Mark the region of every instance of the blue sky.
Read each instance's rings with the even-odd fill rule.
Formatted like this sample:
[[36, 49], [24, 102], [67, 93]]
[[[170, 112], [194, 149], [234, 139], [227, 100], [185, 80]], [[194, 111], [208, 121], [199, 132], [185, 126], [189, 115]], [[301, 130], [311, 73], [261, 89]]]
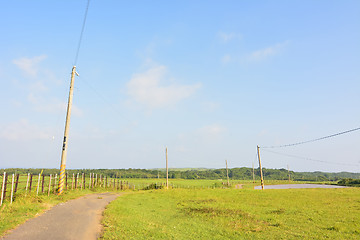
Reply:
[[[79, 76], [75, 78], [74, 106], [71, 118], [67, 168], [157, 168], [165, 166], [165, 145], [169, 150], [169, 167], [194, 167], [223, 168], [227, 159], [230, 167], [257, 166], [256, 147], [292, 143], [316, 138], [359, 127], [360, 77], [360, 1], [131, 1], [101, 1], [91, 0], [77, 65]], [[59, 167], [71, 69], [73, 65], [87, 1], [14, 1], [2, 2], [0, 9], [0, 102], [2, 111], [0, 121], [0, 167], [22, 167], [55, 168]], [[360, 150], [358, 146], [360, 130], [338, 137], [299, 146], [272, 150], [283, 154], [300, 156], [308, 159], [289, 157], [262, 150], [261, 154], [263, 166], [269, 168], [288, 168], [297, 171], [345, 171], [360, 172]]]

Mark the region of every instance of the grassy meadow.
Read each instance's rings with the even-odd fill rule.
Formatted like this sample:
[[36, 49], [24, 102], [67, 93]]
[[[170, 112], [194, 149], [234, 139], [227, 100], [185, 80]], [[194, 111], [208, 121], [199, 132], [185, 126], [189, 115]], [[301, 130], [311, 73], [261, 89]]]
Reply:
[[243, 189], [200, 188], [196, 189], [179, 189], [139, 191], [123, 196], [109, 204], [104, 214], [103, 223], [105, 227], [102, 239], [360, 239], [360, 188], [332, 189], [300, 189], [278, 190], [253, 190], [253, 185], [246, 182]]
[[[196, 180], [170, 179], [170, 189], [146, 190], [141, 190], [150, 184], [165, 185], [165, 179], [133, 179], [121, 179], [124, 183], [124, 188], [128, 193], [109, 204], [104, 214], [103, 222], [104, 228], [102, 239], [360, 239], [360, 188], [322, 189], [254, 190], [255, 185], [249, 180], [230, 180], [231, 188], [226, 187], [226, 180]], [[56, 204], [88, 194], [96, 192], [114, 191], [114, 188], [75, 189], [60, 196], [54, 194], [40, 193], [37, 197], [35, 189], [30, 193], [24, 193], [24, 178], [14, 201], [11, 205], [8, 200], [0, 209], [0, 236], [4, 235], [6, 231], [45, 211]], [[265, 181], [265, 184], [285, 184], [289, 181], [273, 181]], [[294, 183], [307, 183], [305, 182], [290, 182]], [[235, 190], [235, 186], [242, 187]]]

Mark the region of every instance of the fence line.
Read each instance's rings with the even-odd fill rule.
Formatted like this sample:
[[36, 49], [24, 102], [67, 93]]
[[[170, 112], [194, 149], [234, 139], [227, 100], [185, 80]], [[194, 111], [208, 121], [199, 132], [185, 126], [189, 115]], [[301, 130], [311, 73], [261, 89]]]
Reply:
[[[15, 201], [17, 197], [22, 196], [37, 195], [45, 195], [50, 196], [50, 193], [57, 194], [58, 182], [58, 175], [53, 176], [52, 174], [48, 175], [36, 174], [11, 174], [10, 179], [8, 174], [5, 171], [0, 178], [1, 190], [1, 197], [0, 206], [8, 200], [11, 205], [13, 201]], [[115, 189], [116, 190], [125, 190], [130, 188], [125, 186], [125, 182], [118, 180], [119, 184], [121, 183], [121, 187], [115, 188], [116, 179], [113, 180], [115, 184], [111, 185], [111, 180], [106, 176], [96, 174], [96, 178], [94, 173], [89, 173], [89, 183], [87, 186], [86, 179], [86, 173], [81, 173], [73, 174], [72, 179], [70, 178], [71, 183], [71, 188], [68, 187], [68, 173], [66, 173], [65, 186], [65, 191], [77, 190], [94, 189], [98, 188], [98, 187]], [[130, 186], [130, 185], [127, 181], [126, 184]], [[34, 186], [36, 187], [34, 192]]]
[[[58, 174], [53, 175], [51, 174], [47, 175], [37, 174], [13, 174], [9, 177], [5, 171], [0, 177], [1, 191], [1, 199], [0, 206], [7, 201], [11, 204], [17, 197], [24, 196], [45, 195], [50, 196], [50, 194], [57, 194], [58, 182]], [[104, 189], [109, 189], [118, 191], [131, 190], [138, 190], [161, 189], [165, 187], [165, 182], [150, 182], [132, 183], [123, 180], [117, 177], [115, 178], [110, 178], [101, 174], [89, 173], [87, 177], [85, 173], [73, 173], [72, 177], [69, 178], [68, 172], [65, 175], [65, 191], [78, 191], [88, 189], [94, 190], [99, 188]], [[171, 182], [168, 187], [173, 188], [196, 189], [211, 188], [228, 188], [223, 183], [218, 185], [208, 186], [191, 186], [180, 184], [173, 185]], [[87, 183], [87, 178], [89, 182]]]

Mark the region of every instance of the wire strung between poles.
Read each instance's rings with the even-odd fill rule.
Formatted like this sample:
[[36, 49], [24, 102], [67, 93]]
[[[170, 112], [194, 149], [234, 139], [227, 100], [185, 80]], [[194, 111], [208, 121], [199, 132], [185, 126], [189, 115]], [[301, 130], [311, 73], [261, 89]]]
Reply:
[[90, 0], [88, 0], [85, 12], [84, 19], [81, 31], [79, 40], [77, 49], [75, 58], [74, 62], [74, 66], [76, 66], [78, 58], [80, 48], [82, 40], [84, 30], [86, 22], [88, 10], [90, 2]]
[[339, 163], [326, 161], [314, 159], [313, 158], [305, 157], [294, 155], [282, 153], [277, 152], [266, 149], [263, 149], [263, 151], [272, 153], [289, 157], [301, 159], [311, 161], [320, 162], [330, 164], [342, 165], [355, 166], [360, 166], [359, 164], [355, 164]]
[[360, 127], [353, 129], [338, 133], [323, 137], [306, 141], [294, 143], [293, 144], [289, 144], [273, 146], [269, 146], [261, 147], [262, 148], [278, 148], [289, 147], [304, 144], [313, 142], [318, 141], [329, 138], [345, 134], [356, 131], [360, 130]]

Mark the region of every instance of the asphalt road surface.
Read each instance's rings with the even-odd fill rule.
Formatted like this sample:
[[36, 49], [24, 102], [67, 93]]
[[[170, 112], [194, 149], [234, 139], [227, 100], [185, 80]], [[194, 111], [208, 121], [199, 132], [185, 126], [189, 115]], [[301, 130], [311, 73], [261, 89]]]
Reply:
[[[347, 188], [344, 186], [331, 185], [319, 184], [284, 184], [280, 185], [266, 185], [265, 184], [264, 189], [295, 189], [312, 188]], [[253, 189], [261, 189], [261, 186], [257, 186]]]
[[100, 236], [102, 228], [100, 222], [102, 217], [102, 213], [108, 203], [117, 198], [121, 194], [103, 193], [92, 194], [57, 205], [39, 216], [29, 220], [15, 229], [10, 231], [3, 239], [8, 240], [16, 239], [17, 240], [23, 239], [30, 240], [46, 240], [51, 239], [55, 240], [59, 239], [63, 240], [68, 239], [87, 240], [96, 239]]

